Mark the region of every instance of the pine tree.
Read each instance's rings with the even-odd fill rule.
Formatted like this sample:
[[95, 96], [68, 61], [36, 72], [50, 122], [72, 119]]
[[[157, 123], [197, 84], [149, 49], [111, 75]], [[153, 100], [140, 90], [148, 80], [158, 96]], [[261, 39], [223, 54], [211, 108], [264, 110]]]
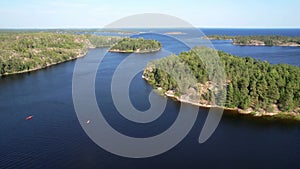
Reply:
[[232, 84], [231, 82], [228, 86], [227, 93], [226, 106], [232, 108], [236, 107], [236, 105], [234, 103], [234, 89]]

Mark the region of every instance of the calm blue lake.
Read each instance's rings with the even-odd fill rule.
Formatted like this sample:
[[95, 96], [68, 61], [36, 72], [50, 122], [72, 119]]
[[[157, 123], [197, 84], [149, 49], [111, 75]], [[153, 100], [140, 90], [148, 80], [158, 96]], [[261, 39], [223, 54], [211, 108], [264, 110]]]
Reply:
[[[143, 159], [135, 159], [120, 157], [112, 154], [97, 146], [85, 133], [79, 123], [74, 109], [72, 97], [72, 79], [75, 61], [70, 61], [46, 69], [24, 74], [1, 77], [0, 82], [0, 114], [2, 118], [0, 125], [0, 168], [126, 168], [130, 169], [151, 168], [165, 168], [176, 169], [187, 168], [191, 169], [195, 168], [299, 168], [298, 163], [300, 151], [300, 125], [259, 120], [255, 120], [237, 116], [224, 115], [217, 129], [210, 139], [202, 145], [197, 142], [207, 114], [207, 110], [199, 108], [199, 114], [192, 129], [184, 140], [171, 150], [161, 155]], [[118, 112], [113, 104], [110, 92], [110, 86], [113, 74], [117, 66], [126, 58], [128, 54], [107, 53], [98, 69], [95, 83], [96, 87], [95, 93], [100, 107], [105, 118], [114, 129], [129, 136], [142, 137], [147, 137], [159, 134], [172, 125], [178, 115], [180, 104], [172, 100], [168, 100], [164, 113], [155, 121], [145, 124], [137, 124], [124, 119]], [[274, 64], [282, 63], [300, 66], [300, 47], [247, 47], [233, 46], [230, 41], [212, 41], [214, 48], [243, 57], [248, 56], [262, 60], [266, 60]], [[148, 96], [152, 88], [141, 77], [141, 72], [134, 77], [131, 83], [129, 92], [132, 103], [138, 110], [145, 110], [149, 108]], [[203, 29], [204, 34], [253, 35], [270, 35], [275, 34], [293, 36], [300, 36], [300, 29]], [[170, 37], [151, 34], [145, 34], [143, 38], [156, 39], [162, 42], [164, 48], [171, 53], [178, 53], [189, 49], [188, 47]], [[103, 49], [91, 49], [85, 57], [78, 59], [87, 63], [92, 63], [96, 62], [100, 54], [107, 51]], [[164, 50], [154, 54], [140, 55], [149, 61], [166, 56]], [[197, 37], [187, 32], [183, 37], [191, 42]], [[34, 115], [33, 119], [29, 121], [24, 120], [30, 115]], [[135, 64], [143, 64], [138, 59]], [[171, 30], [159, 30], [163, 33]]]

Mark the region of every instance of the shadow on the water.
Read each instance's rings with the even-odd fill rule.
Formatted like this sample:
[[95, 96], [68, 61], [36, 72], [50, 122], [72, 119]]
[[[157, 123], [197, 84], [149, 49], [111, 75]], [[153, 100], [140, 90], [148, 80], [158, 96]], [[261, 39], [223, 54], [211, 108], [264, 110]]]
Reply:
[[289, 126], [293, 127], [294, 126], [299, 125], [300, 122], [298, 120], [290, 118], [284, 119], [276, 117], [268, 116], [256, 117], [252, 115], [247, 115], [239, 114], [235, 111], [229, 111], [225, 110], [223, 114], [223, 118], [224, 118], [227, 120], [231, 119], [229, 120], [239, 121], [260, 126], [267, 126], [276, 125], [285, 126]]

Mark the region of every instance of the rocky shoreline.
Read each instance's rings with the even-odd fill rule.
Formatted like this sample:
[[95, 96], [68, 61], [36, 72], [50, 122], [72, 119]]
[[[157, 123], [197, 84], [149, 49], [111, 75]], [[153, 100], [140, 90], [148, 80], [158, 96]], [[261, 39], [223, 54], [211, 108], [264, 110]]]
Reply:
[[[299, 113], [293, 112], [282, 112], [277, 109], [276, 111], [272, 112], [266, 112], [265, 110], [257, 111], [256, 111], [251, 108], [246, 109], [234, 108], [222, 107], [217, 105], [203, 104], [189, 100], [185, 99], [184, 97], [176, 96], [174, 92], [172, 91], [165, 91], [163, 88], [159, 87], [156, 90], [161, 94], [167, 97], [175, 100], [182, 103], [186, 103], [189, 104], [203, 108], [220, 108], [228, 112], [231, 112], [231, 114], [246, 116], [254, 118], [260, 118], [273, 119], [277, 120], [281, 119], [293, 121], [300, 122], [300, 117]], [[147, 81], [150, 80], [144, 76], [141, 77]]]
[[248, 109], [244, 110], [239, 108], [233, 108], [223, 107], [206, 104], [202, 104], [190, 101], [174, 95], [175, 94], [171, 94], [169, 91], [166, 91], [165, 93], [164, 91], [164, 95], [179, 102], [184, 103], [190, 104], [196, 106], [204, 108], [220, 108], [226, 111], [230, 111], [235, 113], [236, 114], [254, 117], [254, 118], [263, 117], [267, 118], [270, 117], [277, 119], [282, 118], [280, 119], [285, 118], [279, 115], [283, 115], [287, 116], [286, 120], [300, 121], [300, 115], [293, 112], [269, 112], [263, 111], [259, 112], [255, 111], [252, 109]]
[[[234, 42], [233, 40], [232, 44], [234, 45], [243, 46], [269, 46], [271, 45], [266, 45], [265, 43], [261, 41], [253, 40], [252, 42], [248, 43], [242, 43]], [[300, 47], [300, 44], [296, 43], [295, 43], [289, 42], [291, 43], [285, 43], [274, 45], [271, 46], [275, 46], [290, 47]]]

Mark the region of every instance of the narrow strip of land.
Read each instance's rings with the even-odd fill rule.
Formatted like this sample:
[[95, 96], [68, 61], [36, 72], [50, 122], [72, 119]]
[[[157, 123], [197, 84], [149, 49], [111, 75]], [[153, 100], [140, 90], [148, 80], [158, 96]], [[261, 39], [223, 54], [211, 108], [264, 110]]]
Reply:
[[300, 37], [279, 36], [237, 36], [219, 35], [211, 35], [203, 38], [213, 40], [232, 40], [232, 44], [236, 45], [245, 46], [287, 46], [300, 47]]

